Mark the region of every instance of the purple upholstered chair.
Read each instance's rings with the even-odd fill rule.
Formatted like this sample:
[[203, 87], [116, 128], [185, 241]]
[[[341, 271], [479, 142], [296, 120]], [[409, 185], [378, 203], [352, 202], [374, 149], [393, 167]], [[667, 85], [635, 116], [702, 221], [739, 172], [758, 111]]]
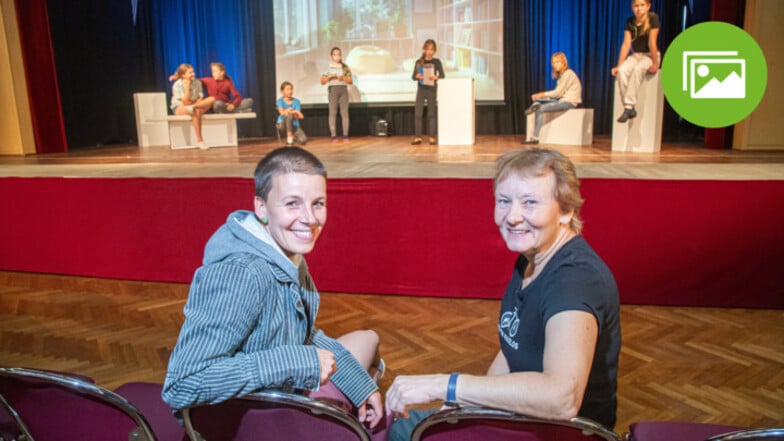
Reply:
[[183, 428], [174, 416], [170, 407], [161, 398], [163, 384], [140, 382], [130, 382], [123, 385], [116, 389], [115, 393], [125, 398], [143, 414], [149, 423], [158, 441], [180, 441], [188, 439]]
[[16, 368], [0, 368], [0, 404], [12, 417], [20, 434], [31, 440], [98, 441], [132, 439], [142, 441], [155, 441], [156, 439], [146, 420], [133, 405], [117, 394], [98, 386], [73, 377], [39, 370]]
[[704, 441], [713, 436], [737, 431], [746, 428], [734, 426], [687, 422], [638, 422], [630, 425], [630, 431], [625, 437], [627, 441], [669, 441], [673, 440], [684, 441]]
[[183, 409], [183, 415], [186, 431], [192, 440], [255, 441], [260, 439], [281, 440], [305, 440], [314, 439], [336, 441], [369, 441], [370, 437], [361, 423], [339, 403], [334, 404], [325, 400], [312, 398], [302, 395], [273, 391], [263, 391], [215, 404], [199, 406]]
[[417, 424], [412, 434], [411, 441], [461, 441], [484, 440], [504, 441], [509, 440], [538, 441], [556, 440], [563, 441], [620, 441], [620, 437], [614, 432], [595, 422], [585, 418], [576, 417], [566, 421], [538, 419], [496, 409], [468, 407], [441, 411], [431, 415]]
[[[0, 395], [0, 440], [12, 440], [16, 439], [23, 433], [20, 429], [20, 419], [16, 413], [6, 404], [1, 403], [3, 399]], [[94, 384], [94, 379], [82, 375], [71, 373], [66, 373], [55, 371], [43, 371], [72, 377], [88, 383]]]
[[775, 427], [777, 428], [754, 429], [742, 430], [714, 436], [705, 441], [780, 441], [784, 440], [784, 427]]

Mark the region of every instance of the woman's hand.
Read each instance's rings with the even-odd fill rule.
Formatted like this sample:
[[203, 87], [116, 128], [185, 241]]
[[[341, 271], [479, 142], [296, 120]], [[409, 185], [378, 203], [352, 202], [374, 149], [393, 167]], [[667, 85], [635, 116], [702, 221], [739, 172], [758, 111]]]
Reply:
[[418, 73], [415, 76], [416, 79], [419, 80], [423, 80], [424, 78], [422, 74]]
[[611, 69], [611, 74], [613, 77], [616, 76], [618, 69], [619, 69], [618, 66], [616, 66]]
[[320, 385], [325, 385], [329, 382], [331, 377], [337, 370], [336, 359], [333, 353], [327, 350], [316, 348], [320, 365]]
[[443, 374], [435, 374], [433, 375], [397, 376], [387, 392], [386, 399], [388, 408], [396, 414], [400, 414], [407, 418], [409, 416], [407, 407], [414, 404], [426, 403], [436, 400], [443, 400], [446, 396], [446, 392], [449, 379], [449, 375]]
[[655, 61], [648, 70], [648, 72], [652, 74], [657, 72], [659, 69], [659, 67], [657, 63]]
[[232, 112], [235, 108], [235, 107], [232, 103], [228, 103], [226, 107], [227, 111]]
[[358, 417], [359, 421], [368, 425], [371, 429], [376, 427], [384, 415], [384, 409], [380, 392], [376, 391], [370, 395], [366, 401], [359, 406], [358, 411]]

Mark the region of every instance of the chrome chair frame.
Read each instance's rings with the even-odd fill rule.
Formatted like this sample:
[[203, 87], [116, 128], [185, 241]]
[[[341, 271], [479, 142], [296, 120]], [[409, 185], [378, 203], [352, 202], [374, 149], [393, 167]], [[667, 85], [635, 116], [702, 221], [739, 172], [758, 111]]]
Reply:
[[[370, 441], [370, 436], [364, 427], [355, 416], [340, 407], [318, 399], [314, 399], [304, 395], [273, 390], [256, 392], [233, 400], [247, 401], [250, 409], [254, 407], [254, 403], [258, 403], [258, 408], [268, 408], [270, 404], [297, 408], [306, 410], [315, 415], [323, 415], [335, 420], [355, 433], [359, 441]], [[194, 427], [190, 412], [191, 408], [185, 408], [182, 412], [186, 432], [192, 441], [205, 441]]]
[[463, 407], [461, 408], [443, 410], [429, 416], [417, 424], [412, 432], [411, 441], [421, 441], [425, 432], [435, 425], [444, 423], [455, 424], [462, 420], [487, 420], [538, 424], [547, 425], [555, 425], [574, 428], [582, 431], [584, 435], [596, 435], [607, 441], [621, 441], [619, 435], [596, 422], [586, 418], [576, 417], [569, 420], [551, 420], [536, 418], [501, 410], [481, 407]]
[[705, 441], [779, 441], [784, 440], [784, 427], [775, 427], [777, 428], [753, 429], [743, 430], [716, 435], [709, 438]]
[[[63, 389], [78, 395], [92, 398], [105, 403], [127, 415], [135, 424], [135, 429], [129, 433], [129, 438], [138, 441], [156, 441], [155, 436], [145, 418], [138, 409], [121, 396], [102, 387], [85, 382], [79, 379], [49, 372], [32, 369], [0, 367], [0, 379], [7, 378], [32, 383], [48, 384], [58, 388]], [[27, 437], [27, 441], [35, 441], [24, 423], [23, 418], [0, 393], [0, 403], [9, 413], [24, 436]]]

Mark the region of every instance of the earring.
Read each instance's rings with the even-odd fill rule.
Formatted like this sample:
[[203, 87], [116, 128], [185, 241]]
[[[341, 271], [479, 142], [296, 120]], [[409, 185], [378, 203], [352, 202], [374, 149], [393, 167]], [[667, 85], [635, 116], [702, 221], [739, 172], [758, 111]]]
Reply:
[[267, 217], [262, 217], [260, 220], [261, 223], [266, 226], [268, 223], [268, 221]]

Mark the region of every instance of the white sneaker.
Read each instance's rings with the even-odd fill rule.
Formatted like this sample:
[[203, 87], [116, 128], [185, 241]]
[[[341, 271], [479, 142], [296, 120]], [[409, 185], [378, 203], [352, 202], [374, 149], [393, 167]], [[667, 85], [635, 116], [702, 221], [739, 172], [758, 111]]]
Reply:
[[200, 142], [197, 143], [197, 147], [200, 149], [205, 150], [209, 149], [209, 148], [205, 143], [200, 141]]
[[287, 137], [287, 145], [292, 145], [294, 141], [293, 137]]

